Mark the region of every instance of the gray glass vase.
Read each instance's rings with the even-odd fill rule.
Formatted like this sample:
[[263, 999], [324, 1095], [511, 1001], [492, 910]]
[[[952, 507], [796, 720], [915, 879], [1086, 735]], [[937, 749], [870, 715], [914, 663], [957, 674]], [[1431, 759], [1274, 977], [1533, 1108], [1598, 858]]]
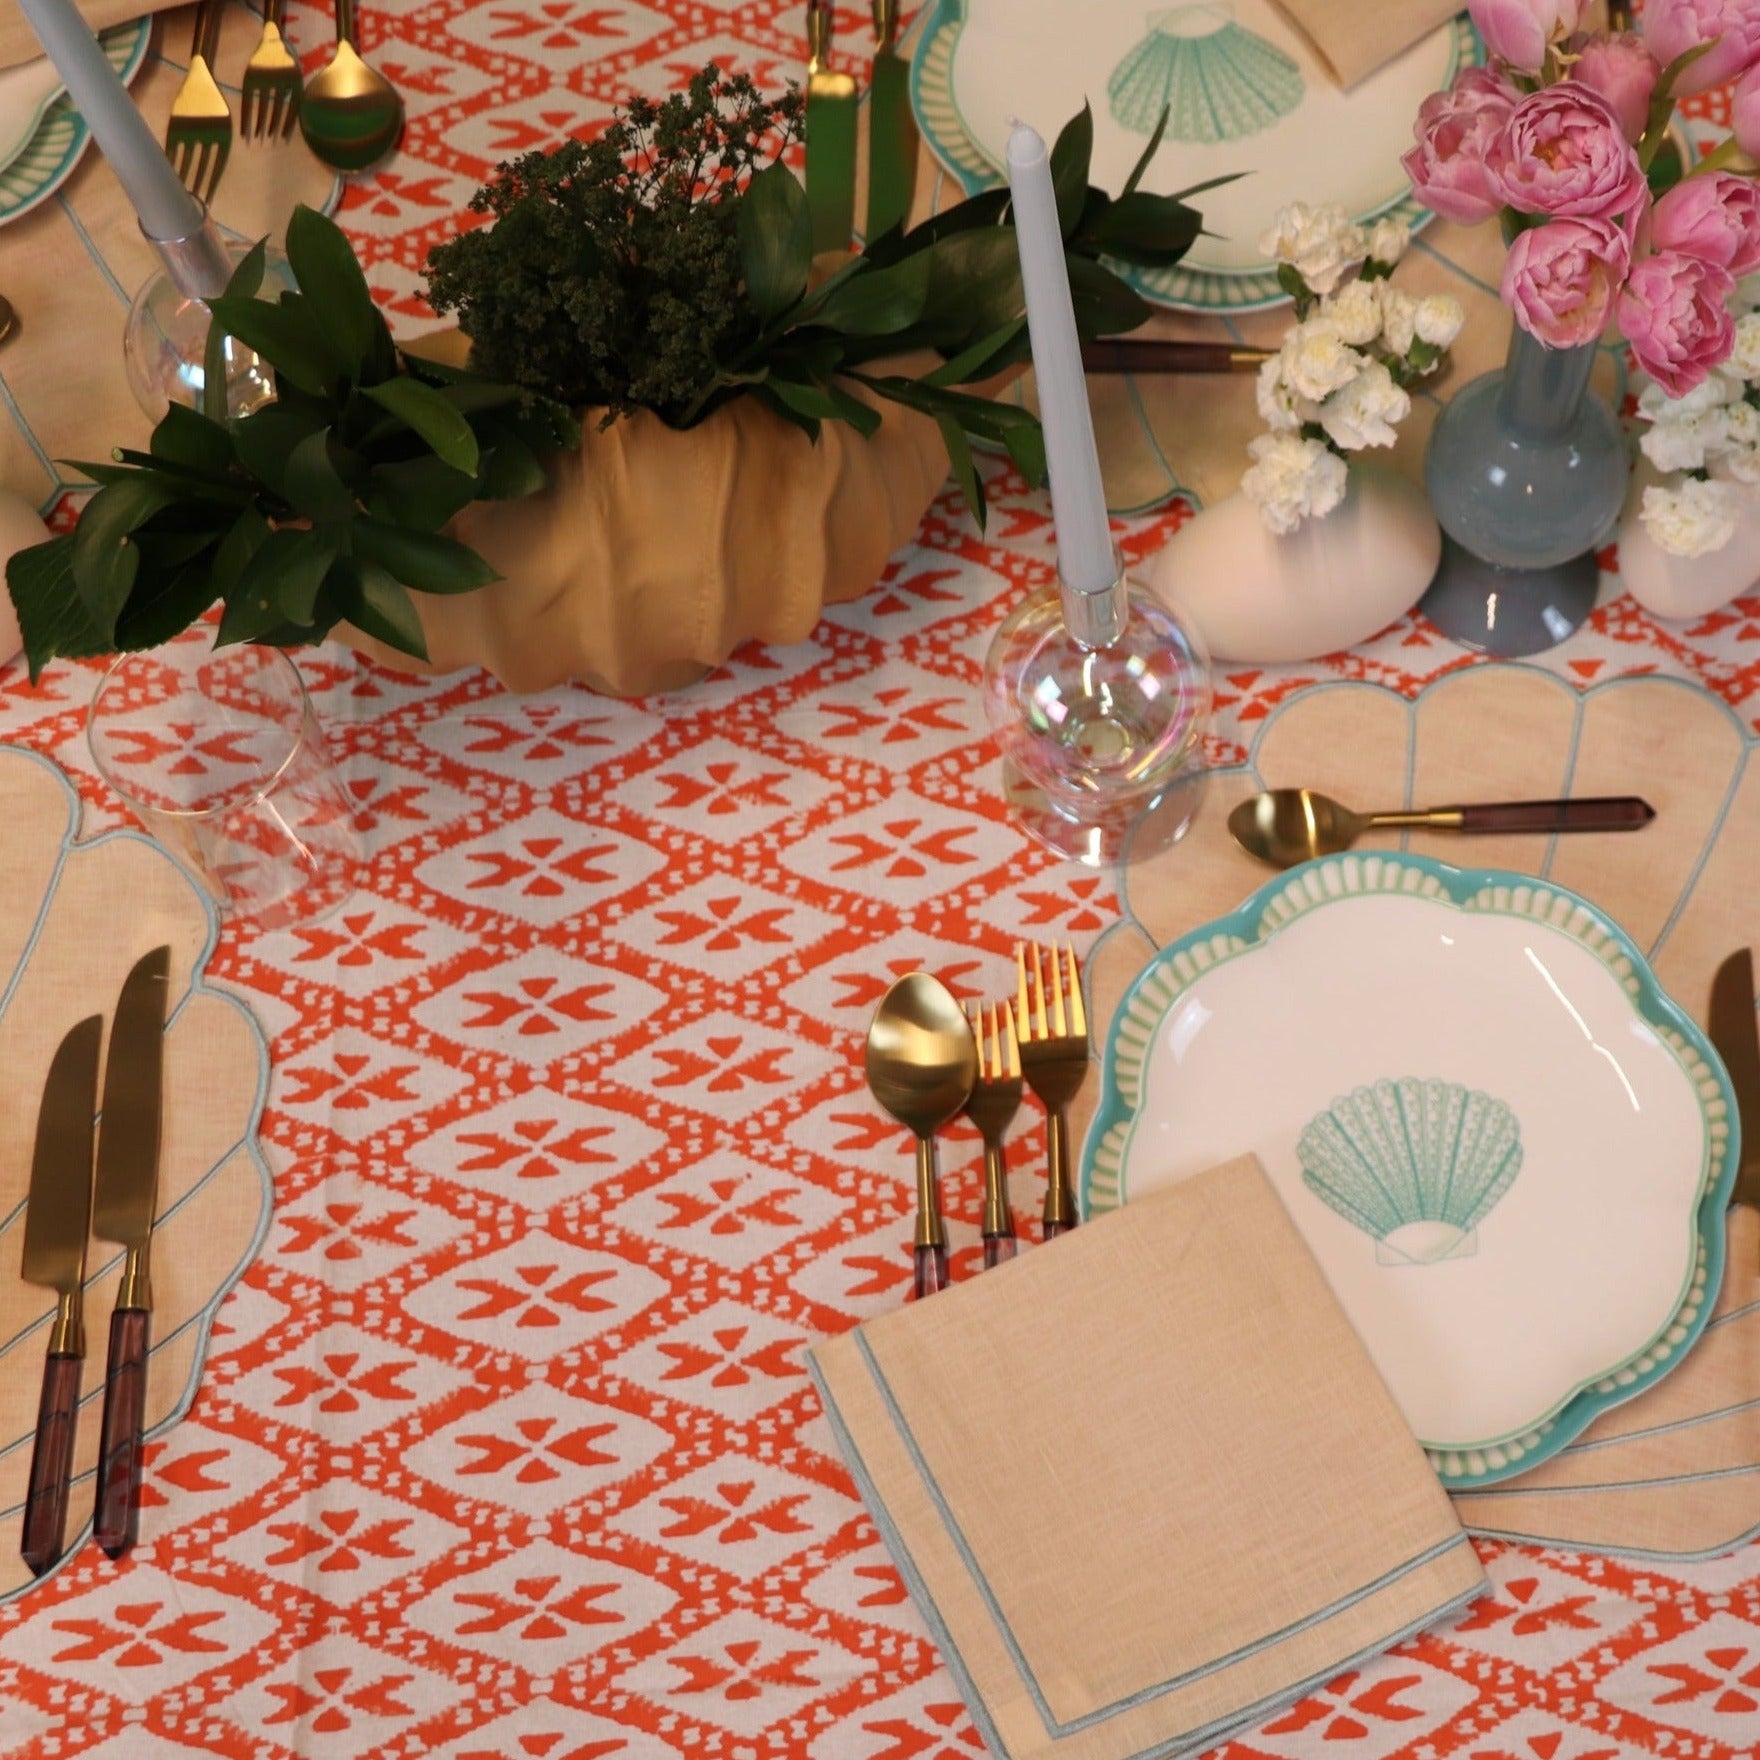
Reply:
[[1517, 326], [1502, 370], [1477, 377], [1453, 397], [1434, 428], [1425, 461], [1425, 486], [1444, 536], [1442, 560], [1420, 608], [1443, 633], [1464, 644], [1502, 657], [1534, 653], [1564, 640], [1594, 608], [1599, 578], [1595, 551], [1618, 520], [1629, 472], [1629, 455], [1615, 413], [1588, 388], [1597, 345], [1552, 350]]

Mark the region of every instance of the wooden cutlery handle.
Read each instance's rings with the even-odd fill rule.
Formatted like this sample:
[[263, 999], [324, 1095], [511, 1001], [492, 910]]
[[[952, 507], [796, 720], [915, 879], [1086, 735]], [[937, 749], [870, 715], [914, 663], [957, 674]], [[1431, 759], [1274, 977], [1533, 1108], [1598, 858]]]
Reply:
[[137, 1535], [150, 1315], [144, 1308], [117, 1309], [112, 1313], [97, 1481], [94, 1539], [109, 1556], [116, 1559], [134, 1545]]
[[46, 1355], [21, 1540], [21, 1556], [34, 1575], [41, 1576], [62, 1556], [76, 1425], [82, 1358], [67, 1354]]
[[1466, 805], [1456, 809], [1461, 815], [1459, 829], [1465, 833], [1629, 831], [1642, 828], [1656, 816], [1653, 808], [1640, 797], [1626, 796]]

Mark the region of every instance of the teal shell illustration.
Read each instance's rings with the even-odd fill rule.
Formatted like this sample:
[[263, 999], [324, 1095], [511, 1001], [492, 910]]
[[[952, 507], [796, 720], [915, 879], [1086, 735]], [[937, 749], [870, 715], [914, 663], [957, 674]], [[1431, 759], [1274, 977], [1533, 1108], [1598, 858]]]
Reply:
[[1237, 139], [1262, 131], [1296, 108], [1303, 96], [1304, 82], [1297, 63], [1272, 43], [1235, 23], [1232, 7], [1219, 0], [1205, 0], [1148, 15], [1150, 34], [1124, 57], [1108, 80], [1111, 113], [1125, 129], [1151, 136], [1165, 108], [1168, 112], [1167, 139], [1208, 144]]
[[1376, 1082], [1335, 1099], [1303, 1128], [1296, 1145], [1304, 1183], [1329, 1207], [1376, 1240], [1377, 1259], [1383, 1264], [1427, 1264], [1476, 1252], [1478, 1228], [1515, 1181], [1523, 1159], [1519, 1122], [1505, 1102], [1454, 1082], [1410, 1077]]

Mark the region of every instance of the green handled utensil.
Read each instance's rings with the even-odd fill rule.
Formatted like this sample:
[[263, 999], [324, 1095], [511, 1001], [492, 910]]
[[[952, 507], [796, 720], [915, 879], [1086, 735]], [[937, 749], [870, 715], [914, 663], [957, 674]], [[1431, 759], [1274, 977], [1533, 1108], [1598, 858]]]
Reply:
[[808, 0], [808, 85], [805, 123], [806, 187], [812, 225], [813, 252], [849, 250], [853, 233], [858, 95], [852, 77], [832, 71], [828, 65], [833, 29], [831, 0]]
[[866, 237], [870, 242], [908, 217], [914, 191], [918, 151], [918, 136], [910, 99], [908, 66], [896, 51], [898, 0], [871, 0], [876, 43], [869, 100], [869, 174]]

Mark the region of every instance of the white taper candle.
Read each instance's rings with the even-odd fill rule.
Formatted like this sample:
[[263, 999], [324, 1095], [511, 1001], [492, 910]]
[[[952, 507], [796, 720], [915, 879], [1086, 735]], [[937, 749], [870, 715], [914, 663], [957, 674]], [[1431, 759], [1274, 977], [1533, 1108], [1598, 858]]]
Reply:
[[171, 240], [185, 237], [200, 229], [205, 215], [199, 201], [184, 187], [91, 30], [71, 0], [18, 0], [19, 7], [41, 42], [103, 154], [123, 186], [149, 240]]
[[1102, 593], [1114, 584], [1118, 571], [1111, 538], [1046, 143], [1033, 128], [1017, 123], [1009, 138], [1006, 155], [1040, 413], [1047, 454], [1060, 574], [1066, 586], [1079, 594]]

